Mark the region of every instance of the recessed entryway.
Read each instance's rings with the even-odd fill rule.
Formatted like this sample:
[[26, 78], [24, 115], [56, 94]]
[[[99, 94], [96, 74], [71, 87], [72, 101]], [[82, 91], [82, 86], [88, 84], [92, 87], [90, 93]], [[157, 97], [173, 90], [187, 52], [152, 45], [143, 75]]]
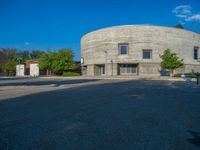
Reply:
[[118, 64], [118, 75], [137, 75], [138, 71], [138, 64]]

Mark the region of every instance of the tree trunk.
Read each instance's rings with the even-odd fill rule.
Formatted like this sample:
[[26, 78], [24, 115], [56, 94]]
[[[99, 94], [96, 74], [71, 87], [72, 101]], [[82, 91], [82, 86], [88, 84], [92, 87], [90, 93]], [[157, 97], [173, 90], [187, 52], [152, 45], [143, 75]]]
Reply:
[[174, 75], [174, 71], [172, 70], [171, 69], [170, 77], [173, 77]]

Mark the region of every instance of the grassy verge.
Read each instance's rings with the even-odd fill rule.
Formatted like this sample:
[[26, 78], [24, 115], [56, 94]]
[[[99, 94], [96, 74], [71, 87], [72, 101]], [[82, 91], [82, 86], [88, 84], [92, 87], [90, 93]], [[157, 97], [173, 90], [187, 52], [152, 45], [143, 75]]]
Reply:
[[76, 72], [64, 72], [62, 76], [67, 77], [80, 76], [80, 74]]

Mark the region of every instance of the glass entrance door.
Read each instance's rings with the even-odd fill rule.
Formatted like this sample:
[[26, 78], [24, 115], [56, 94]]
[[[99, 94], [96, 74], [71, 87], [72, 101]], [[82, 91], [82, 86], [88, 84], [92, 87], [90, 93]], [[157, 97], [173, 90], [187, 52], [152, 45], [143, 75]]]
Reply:
[[118, 65], [119, 69], [119, 75], [126, 75], [133, 74], [137, 74], [137, 70], [138, 66], [137, 64], [120, 64]]
[[103, 75], [105, 74], [105, 65], [100, 65], [100, 74]]

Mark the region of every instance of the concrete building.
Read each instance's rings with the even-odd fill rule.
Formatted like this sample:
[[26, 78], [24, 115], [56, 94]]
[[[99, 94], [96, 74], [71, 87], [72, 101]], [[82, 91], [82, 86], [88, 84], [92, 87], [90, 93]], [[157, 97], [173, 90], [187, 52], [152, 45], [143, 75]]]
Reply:
[[20, 65], [16, 65], [16, 76], [21, 77], [25, 76], [25, 65], [23, 64], [18, 64]]
[[30, 64], [30, 76], [35, 77], [39, 76], [39, 64], [35, 63], [36, 64]]
[[159, 76], [165, 74], [165, 71], [160, 68], [160, 64], [161, 60], [160, 55], [162, 55], [165, 49], [169, 49], [176, 53], [182, 59], [184, 59], [184, 66], [176, 70], [175, 73], [185, 73], [194, 71], [195, 72], [200, 71], [200, 63], [198, 62], [200, 47], [200, 34], [183, 29], [176, 28], [170, 27], [154, 26], [144, 25], [129, 25], [125, 26], [119, 26], [107, 28], [88, 33], [82, 37], [81, 42], [81, 54], [82, 70], [82, 74], [88, 76], [94, 76], [103, 75], [107, 76], [128, 75], [148, 75]]
[[28, 74], [33, 77], [36, 77], [40, 75], [39, 65], [39, 61], [37, 60], [27, 60], [26, 62], [26, 66], [27, 74]]

